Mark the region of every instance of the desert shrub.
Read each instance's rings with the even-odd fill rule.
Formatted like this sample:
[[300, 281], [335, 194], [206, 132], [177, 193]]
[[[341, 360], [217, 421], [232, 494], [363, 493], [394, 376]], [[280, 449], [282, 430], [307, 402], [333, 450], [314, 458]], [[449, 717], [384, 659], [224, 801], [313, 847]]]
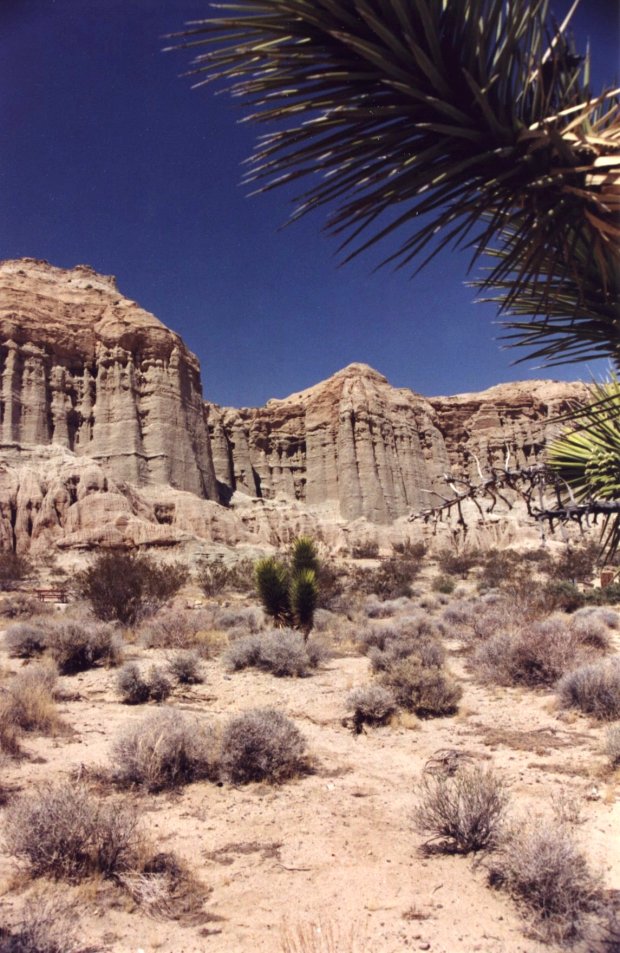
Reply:
[[203, 682], [204, 678], [201, 671], [201, 667], [200, 658], [196, 652], [181, 650], [174, 653], [168, 661], [168, 668], [172, 676], [181, 684], [199, 684]]
[[0, 602], [0, 616], [7, 618], [15, 618], [28, 617], [36, 615], [50, 614], [53, 610], [51, 606], [43, 602], [36, 597], [24, 592], [14, 592], [4, 597]]
[[188, 573], [186, 568], [177, 563], [159, 565], [149, 557], [129, 552], [110, 551], [100, 554], [89, 568], [78, 575], [77, 586], [82, 596], [90, 603], [95, 615], [105, 621], [116, 621], [124, 625], [132, 625], [143, 615], [152, 613], [175, 594], [187, 581]]
[[379, 553], [379, 546], [376, 541], [366, 540], [368, 541], [359, 542], [351, 547], [351, 554], [354, 559], [374, 559], [378, 557]]
[[609, 760], [611, 766], [615, 768], [620, 766], [620, 725], [614, 725], [608, 729], [605, 741], [605, 752]]
[[56, 671], [50, 667], [39, 665], [26, 668], [13, 678], [4, 694], [0, 699], [0, 720], [23, 731], [52, 732], [58, 725], [59, 719], [54, 698], [54, 689], [56, 681]]
[[545, 621], [528, 623], [512, 630], [502, 631], [481, 644], [474, 655], [473, 668], [482, 679], [502, 685], [550, 686], [568, 670], [589, 654], [587, 649], [580, 640], [580, 633], [560, 619], [551, 618]]
[[615, 656], [608, 659], [601, 659], [568, 672], [558, 683], [557, 690], [560, 703], [565, 707], [576, 708], [601, 720], [612, 720], [620, 718], [620, 656]]
[[8, 932], [4, 932], [0, 927], [0, 950], [4, 953], [86, 953], [92, 949], [78, 939], [77, 930], [78, 912], [76, 904], [69, 903], [57, 895], [37, 894], [22, 912], [20, 921]]
[[383, 686], [372, 683], [353, 690], [348, 696], [346, 702], [347, 709], [353, 712], [353, 723], [356, 734], [360, 731], [362, 726], [366, 724], [374, 726], [386, 724], [396, 709], [396, 703], [393, 693]]
[[617, 611], [601, 607], [589, 605], [575, 612], [573, 618], [573, 622], [583, 619], [593, 619], [605, 626], [606, 628], [615, 630], [620, 627], [620, 616]]
[[162, 670], [156, 666], [151, 666], [148, 671], [144, 672], [136, 662], [125, 664], [119, 672], [117, 678], [117, 689], [122, 698], [124, 704], [143, 704], [151, 700], [158, 702], [165, 700], [170, 695], [172, 688], [171, 682]]
[[200, 565], [196, 577], [196, 581], [206, 596], [213, 597], [225, 591], [233, 591], [243, 593], [252, 591], [254, 587], [253, 562], [248, 559], [243, 559], [231, 564], [226, 564], [221, 557], [215, 559], [203, 561]]
[[380, 684], [392, 691], [399, 706], [422, 717], [436, 717], [453, 714], [457, 709], [458, 703], [462, 695], [462, 688], [448, 675], [439, 668], [425, 668], [414, 655], [394, 663], [380, 676]]
[[32, 572], [32, 568], [29, 560], [25, 557], [16, 553], [7, 551], [4, 551], [0, 553], [0, 590], [7, 591], [14, 589], [16, 585]]
[[520, 905], [545, 939], [574, 939], [580, 936], [584, 925], [584, 916], [599, 907], [601, 888], [600, 882], [590, 871], [587, 862], [566, 827], [556, 822], [535, 820], [526, 822], [506, 833], [499, 850], [491, 860], [490, 879], [493, 885], [506, 889]]
[[548, 612], [557, 611], [573, 612], [585, 605], [586, 601], [585, 594], [573, 583], [567, 580], [558, 580], [549, 582], [546, 586], [541, 589], [541, 599], [544, 599], [544, 611]]
[[598, 615], [596, 609], [588, 614], [584, 614], [582, 609], [571, 618], [570, 625], [571, 630], [579, 644], [585, 646], [589, 646], [598, 651], [603, 652], [607, 651], [610, 647], [610, 641], [609, 630], [606, 624]]
[[353, 587], [357, 592], [376, 596], [382, 600], [393, 600], [403, 598], [410, 598], [413, 594], [413, 583], [420, 571], [421, 565], [419, 561], [405, 557], [391, 557], [382, 560], [378, 567], [372, 568], [356, 567], [352, 572], [352, 581]]
[[583, 594], [586, 604], [597, 606], [612, 605], [617, 605], [620, 601], [620, 583], [614, 583], [604, 587], [592, 589]]
[[399, 556], [416, 560], [422, 560], [427, 552], [427, 545], [422, 541], [412, 542], [414, 541], [407, 540], [407, 541], [394, 543], [392, 547], [395, 554]]
[[402, 596], [392, 599], [381, 600], [376, 594], [373, 593], [366, 598], [363, 608], [366, 615], [369, 619], [383, 619], [392, 617], [407, 609], [412, 604], [408, 596]]
[[21, 658], [30, 658], [42, 654], [46, 647], [46, 630], [43, 626], [29, 623], [17, 623], [8, 627], [4, 635], [5, 644], [10, 656]]
[[416, 656], [422, 665], [428, 667], [441, 667], [445, 660], [445, 651], [437, 638], [436, 629], [424, 615], [406, 617], [389, 625], [371, 627], [363, 632], [360, 637], [360, 647], [368, 654], [374, 672], [385, 671], [396, 661], [411, 656]]
[[[6, 700], [0, 699], [0, 766], [5, 757], [17, 757], [22, 753], [20, 742], [20, 731], [13, 721], [11, 713], [10, 706], [6, 704]], [[3, 786], [0, 783], [0, 792]]]
[[218, 612], [215, 618], [215, 622], [218, 628], [225, 630], [243, 628], [248, 632], [254, 634], [265, 628], [265, 617], [262, 609], [257, 606], [243, 606], [224, 609]]
[[5, 817], [5, 841], [8, 852], [26, 863], [32, 875], [79, 883], [83, 877], [96, 874], [113, 877], [133, 863], [139, 843], [136, 813], [127, 806], [101, 800], [77, 785], [59, 783], [44, 786], [9, 804]]
[[465, 765], [451, 774], [424, 774], [417, 787], [417, 804], [414, 811], [414, 823], [417, 831], [427, 838], [425, 846], [452, 853], [468, 853], [492, 847], [497, 843], [508, 797], [506, 785], [492, 770], [475, 765]]
[[67, 620], [49, 627], [47, 634], [47, 645], [50, 654], [58, 666], [60, 673], [68, 675], [90, 669], [96, 665], [115, 666], [120, 663], [122, 656], [122, 640], [116, 629], [109, 624]]
[[437, 560], [440, 569], [443, 574], [451, 576], [458, 576], [463, 579], [466, 578], [472, 568], [480, 563], [481, 557], [481, 553], [477, 550], [472, 550], [464, 551], [459, 553], [449, 549], [443, 549], [438, 553]]
[[433, 579], [431, 585], [433, 591], [446, 595], [452, 594], [456, 588], [456, 584], [452, 578], [445, 574], [438, 574]]
[[211, 726], [173, 709], [163, 709], [151, 713], [140, 721], [128, 727], [116, 740], [112, 749], [112, 779], [121, 784], [141, 786], [152, 792], [184, 785], [200, 779], [213, 778], [216, 772], [217, 759], [216, 748], [216, 734]]
[[301, 677], [307, 675], [309, 670], [316, 667], [321, 660], [321, 654], [319, 649], [320, 643], [311, 640], [307, 643], [299, 632], [291, 629], [277, 629], [260, 634], [239, 638], [230, 645], [224, 654], [224, 663], [230, 670], [238, 670], [249, 667], [253, 667], [270, 672], [278, 677], [289, 676]]
[[221, 742], [221, 769], [223, 777], [236, 784], [254, 781], [267, 781], [271, 783], [280, 783], [300, 773], [303, 767], [303, 761], [306, 745], [303, 735], [289, 718], [274, 709], [254, 709], [232, 717], [224, 727]]
[[208, 657], [214, 651], [214, 641], [213, 636], [214, 618], [213, 613], [205, 610], [180, 608], [175, 605], [161, 608], [154, 616], [146, 620], [140, 628], [140, 637], [143, 645], [148, 648], [162, 648], [183, 650], [194, 649], [204, 657]]
[[597, 543], [591, 542], [579, 546], [569, 545], [562, 552], [551, 564], [547, 570], [550, 577], [561, 581], [567, 581], [573, 584], [589, 582], [594, 574], [599, 556], [599, 547]]
[[513, 580], [517, 573], [522, 574], [524, 570], [522, 559], [519, 553], [512, 550], [505, 550], [489, 549], [482, 558], [482, 564], [478, 582], [481, 588], [498, 588], [507, 582]]

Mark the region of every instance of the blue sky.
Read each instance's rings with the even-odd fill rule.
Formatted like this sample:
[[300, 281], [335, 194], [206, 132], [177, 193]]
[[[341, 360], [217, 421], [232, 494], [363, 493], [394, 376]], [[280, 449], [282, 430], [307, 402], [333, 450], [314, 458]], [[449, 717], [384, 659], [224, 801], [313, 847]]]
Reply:
[[[323, 235], [321, 212], [281, 230], [292, 208], [284, 192], [249, 198], [240, 185], [242, 161], [250, 154], [257, 127], [238, 123], [241, 113], [226, 95], [214, 96], [209, 89], [191, 90], [188, 78], [179, 78], [190, 62], [186, 53], [162, 53], [165, 34], [181, 29], [185, 21], [210, 15], [207, 0], [0, 0], [0, 119], [4, 133], [0, 159], [0, 258], [38, 257], [64, 267], [87, 262], [103, 274], [116, 274], [120, 289], [179, 333], [201, 361], [205, 397], [221, 404], [252, 407], [318, 382], [352, 361], [368, 362], [392, 382], [428, 395], [478, 390], [503, 381], [535, 376], [570, 379], [602, 370], [579, 365], [540, 371], [527, 364], [511, 366], [515, 353], [499, 349], [493, 307], [473, 304], [474, 292], [464, 286], [468, 256], [446, 252], [413, 280], [404, 272], [372, 271], [380, 258], [376, 250], [340, 268], [334, 240]], [[596, 86], [618, 78], [618, 13], [616, 0], [584, 0], [576, 24], [577, 37], [592, 40]], [[560, 15], [567, 5], [563, 0], [554, 7]]]

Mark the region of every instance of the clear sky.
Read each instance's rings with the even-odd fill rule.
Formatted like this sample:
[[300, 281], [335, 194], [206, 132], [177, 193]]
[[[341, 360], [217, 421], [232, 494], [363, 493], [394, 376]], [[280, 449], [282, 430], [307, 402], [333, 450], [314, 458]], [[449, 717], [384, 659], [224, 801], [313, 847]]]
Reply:
[[[537, 376], [570, 379], [602, 370], [577, 365], [540, 372], [528, 364], [510, 366], [516, 354], [499, 349], [493, 307], [473, 304], [474, 290], [465, 287], [467, 256], [445, 253], [413, 280], [404, 272], [372, 271], [380, 258], [377, 250], [339, 268], [335, 241], [322, 234], [322, 212], [282, 230], [290, 211], [290, 196], [277, 192], [248, 199], [240, 185], [241, 163], [250, 153], [258, 127], [238, 123], [241, 113], [227, 95], [214, 96], [210, 89], [190, 90], [190, 80], [179, 76], [189, 65], [188, 53], [163, 53], [164, 35], [182, 29], [185, 21], [210, 16], [208, 0], [0, 0], [0, 117], [3, 133], [0, 155], [0, 258], [36, 257], [64, 267], [86, 262], [102, 273], [116, 275], [120, 289], [180, 334], [201, 361], [205, 398], [227, 405], [254, 406], [314, 384], [354, 361], [369, 363], [395, 384], [429, 395], [478, 390], [502, 381]], [[618, 0], [584, 0], [575, 24], [578, 38], [592, 41], [596, 88], [618, 78]], [[560, 16], [569, 3], [558, 0], [554, 8]]]

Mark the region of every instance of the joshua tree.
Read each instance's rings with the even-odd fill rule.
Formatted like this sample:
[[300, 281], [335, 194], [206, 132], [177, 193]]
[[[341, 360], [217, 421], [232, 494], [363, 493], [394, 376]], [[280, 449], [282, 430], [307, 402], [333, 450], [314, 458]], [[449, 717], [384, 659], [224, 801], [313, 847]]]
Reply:
[[257, 561], [255, 568], [255, 577], [258, 594], [268, 615], [272, 617], [277, 625], [293, 625], [302, 631], [307, 639], [314, 623], [314, 614], [318, 599], [318, 587], [317, 576], [319, 569], [319, 562], [314, 542], [308, 536], [295, 539], [291, 550], [290, 567], [272, 556]]
[[[473, 264], [486, 255], [488, 266], [476, 282], [486, 297], [496, 301], [512, 346], [529, 346], [531, 354], [549, 365], [606, 356], [620, 372], [620, 227], [620, 126], [617, 90], [590, 93], [588, 57], [578, 56], [567, 30], [571, 14], [559, 26], [550, 18], [547, 0], [244, 0], [222, 6], [226, 14], [193, 24], [182, 42], [197, 51], [193, 71], [199, 83], [222, 79], [251, 108], [250, 119], [281, 125], [259, 139], [247, 177], [262, 190], [310, 176], [292, 217], [323, 206], [329, 207], [328, 225], [349, 259], [390, 235], [399, 235], [399, 247], [384, 260], [405, 268], [422, 255], [422, 265], [449, 244], [471, 249]], [[601, 484], [596, 453], [581, 471], [581, 495], [594, 500]], [[591, 408], [585, 426], [589, 430], [601, 413], [619, 416], [620, 398], [616, 389], [603, 407]], [[606, 499], [618, 503], [620, 492], [616, 455], [615, 484], [606, 479]], [[614, 512], [615, 541], [620, 537], [619, 516]]]

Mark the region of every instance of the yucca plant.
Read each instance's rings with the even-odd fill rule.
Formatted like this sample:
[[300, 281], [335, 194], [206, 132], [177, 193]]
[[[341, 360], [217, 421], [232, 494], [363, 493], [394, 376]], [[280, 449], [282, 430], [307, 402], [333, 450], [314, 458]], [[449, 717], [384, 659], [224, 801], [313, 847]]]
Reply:
[[[608, 356], [620, 371], [620, 226], [620, 128], [618, 90], [589, 91], [589, 59], [578, 55], [568, 32], [570, 16], [559, 26], [550, 16], [548, 0], [243, 0], [218, 5], [223, 14], [189, 25], [180, 42], [196, 52], [192, 72], [197, 84], [218, 80], [249, 107], [249, 119], [277, 126], [259, 139], [246, 176], [260, 192], [304, 178], [309, 182], [298, 199], [293, 218], [325, 206], [329, 229], [340, 238], [346, 260], [390, 236], [398, 236], [397, 248], [383, 260], [404, 267], [421, 258], [421, 266], [448, 244], [471, 249], [472, 265], [484, 254], [488, 266], [475, 283], [497, 303], [512, 344], [529, 347], [546, 364]], [[598, 464], [593, 458], [587, 475], [590, 480]]]
[[291, 623], [291, 608], [289, 592], [289, 574], [286, 566], [272, 556], [257, 561], [255, 565], [255, 580], [258, 593], [266, 613], [273, 618], [276, 624], [284, 626]]
[[293, 542], [291, 553], [291, 566], [293, 575], [299, 573], [303, 570], [310, 570], [317, 574], [319, 570], [319, 561], [316, 544], [312, 538], [307, 536], [300, 536]]
[[296, 625], [304, 634], [306, 639], [314, 625], [314, 615], [318, 599], [318, 585], [315, 571], [311, 569], [302, 569], [291, 578], [290, 593], [291, 605]]
[[566, 494], [577, 504], [591, 504], [593, 512], [603, 515], [603, 551], [609, 556], [614, 555], [620, 545], [620, 525], [614, 505], [620, 500], [620, 382], [614, 377], [608, 384], [592, 386], [592, 401], [588, 406], [578, 409], [572, 416], [572, 426], [550, 445], [548, 452], [548, 461], [566, 485]]
[[314, 542], [310, 537], [297, 537], [292, 546], [290, 566], [274, 557], [267, 557], [256, 562], [255, 569], [255, 580], [258, 593], [265, 610], [278, 626], [295, 626], [303, 632], [306, 640], [314, 624], [314, 614], [318, 600], [319, 588], [317, 577], [319, 562]]

